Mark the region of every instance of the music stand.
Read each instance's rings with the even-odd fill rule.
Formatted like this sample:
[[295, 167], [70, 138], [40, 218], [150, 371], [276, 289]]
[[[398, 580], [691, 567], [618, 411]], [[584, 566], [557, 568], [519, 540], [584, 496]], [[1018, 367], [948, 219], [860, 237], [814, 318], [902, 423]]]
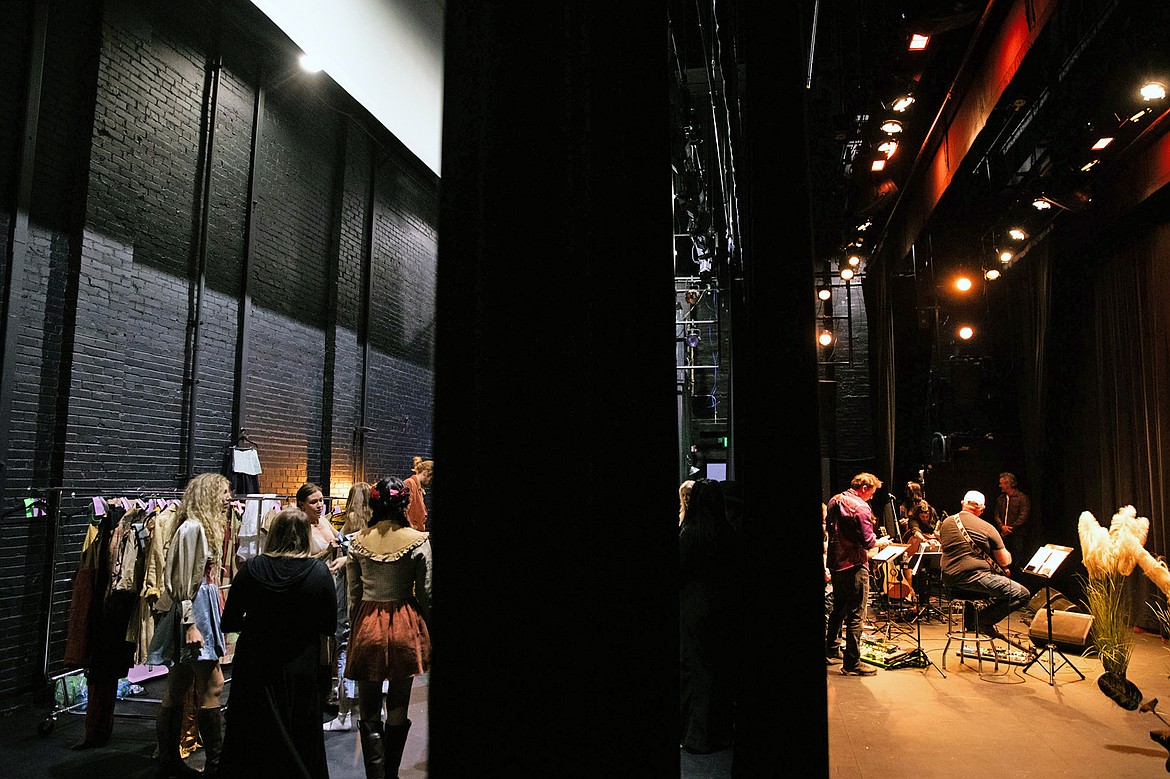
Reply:
[[[1071, 547], [1048, 544], [1039, 548], [1023, 570], [1045, 580], [1045, 609], [1047, 617], [1047, 644], [1042, 650], [1038, 651], [1022, 672], [1026, 674], [1033, 664], [1040, 663], [1047, 671], [1050, 686], [1054, 685], [1054, 674], [1066, 665], [1074, 670], [1083, 681], [1087, 677], [1054, 645], [1052, 633], [1052, 610], [1050, 586], [1049, 582], [1056, 570], [1072, 551]], [[1061, 663], [1057, 666], [1054, 655], [1060, 655]], [[1047, 665], [1044, 659], [1047, 654]]]
[[914, 556], [915, 560], [911, 575], [913, 580], [924, 563], [928, 570], [923, 577], [926, 581], [925, 589], [921, 592], [915, 591], [919, 597], [917, 613], [915, 617], [916, 622], [922, 619], [936, 619], [944, 622], [945, 616], [940, 609], [931, 603], [931, 583], [933, 579], [928, 569], [938, 569], [941, 563], [941, 552], [936, 550], [928, 550], [927, 545], [924, 541], [920, 546], [919, 550]]
[[[879, 562], [883, 564], [884, 568], [885, 609], [886, 615], [885, 635], [887, 640], [891, 639], [892, 624], [895, 620], [894, 617], [892, 600], [888, 593], [892, 574], [890, 568], [891, 562], [901, 556], [908, 549], [908, 545], [900, 544], [891, 544], [876, 552], [871, 559], [872, 562]], [[909, 633], [908, 629], [899, 628], [899, 632]]]

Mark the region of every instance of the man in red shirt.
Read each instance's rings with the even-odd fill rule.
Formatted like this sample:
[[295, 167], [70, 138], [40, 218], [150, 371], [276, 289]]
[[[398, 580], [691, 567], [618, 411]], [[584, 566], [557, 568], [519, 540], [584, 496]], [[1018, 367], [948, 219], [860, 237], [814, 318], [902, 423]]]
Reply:
[[[863, 472], [853, 477], [850, 489], [835, 496], [829, 501], [826, 514], [827, 551], [826, 564], [831, 574], [833, 590], [833, 609], [829, 616], [826, 634], [826, 658], [831, 663], [840, 655], [843, 675], [870, 676], [876, 674], [876, 668], [860, 663], [860, 646], [864, 611], [869, 598], [870, 580], [869, 559], [879, 550], [889, 545], [889, 538], [878, 539], [874, 531], [874, 515], [868, 502], [882, 483], [875, 475]], [[846, 643], [842, 656], [837, 647], [837, 638], [843, 624], [846, 630]]]

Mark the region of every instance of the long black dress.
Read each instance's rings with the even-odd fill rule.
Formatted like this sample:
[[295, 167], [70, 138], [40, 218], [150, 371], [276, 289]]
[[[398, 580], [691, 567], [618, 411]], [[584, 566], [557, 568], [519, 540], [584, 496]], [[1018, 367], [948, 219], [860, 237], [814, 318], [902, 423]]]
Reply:
[[220, 776], [254, 778], [258, 776], [328, 778], [328, 770], [321, 719], [321, 674], [330, 674], [330, 667], [321, 663], [321, 636], [332, 636], [336, 628], [336, 597], [333, 579], [324, 562], [311, 558], [260, 556], [248, 560], [233, 578], [221, 620], [223, 632], [240, 632], [232, 664]]

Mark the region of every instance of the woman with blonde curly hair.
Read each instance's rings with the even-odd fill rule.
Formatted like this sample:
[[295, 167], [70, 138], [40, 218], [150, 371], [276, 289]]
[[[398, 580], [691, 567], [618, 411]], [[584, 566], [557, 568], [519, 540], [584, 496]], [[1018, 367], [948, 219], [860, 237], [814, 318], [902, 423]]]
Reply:
[[685, 518], [690, 497], [691, 492], [695, 484], [695, 480], [686, 480], [679, 486], [679, 498], [680, 502], [679, 515], [679, 525], [681, 526]]
[[164, 665], [170, 668], [156, 723], [159, 746], [159, 775], [172, 778], [202, 775], [185, 764], [179, 754], [183, 702], [193, 685], [199, 705], [198, 722], [206, 758], [203, 777], [217, 776], [223, 735], [219, 701], [225, 683], [219, 659], [225, 654], [225, 642], [220, 623], [222, 610], [219, 587], [222, 549], [231, 503], [231, 493], [227, 477], [207, 472], [191, 479], [184, 493], [166, 550], [165, 590], [154, 607], [159, 616], [146, 662], [151, 665]]

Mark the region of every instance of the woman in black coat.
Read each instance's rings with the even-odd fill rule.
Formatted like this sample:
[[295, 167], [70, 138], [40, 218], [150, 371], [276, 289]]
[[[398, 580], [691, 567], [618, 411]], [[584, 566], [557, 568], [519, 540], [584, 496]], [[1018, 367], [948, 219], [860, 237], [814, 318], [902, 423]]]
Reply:
[[322, 636], [333, 636], [338, 618], [334, 580], [324, 562], [309, 556], [310, 521], [298, 507], [282, 510], [271, 522], [263, 554], [248, 560], [234, 577], [221, 619], [224, 632], [240, 632], [232, 664], [232, 677], [226, 715], [226, 728], [220, 777], [249, 777], [264, 776], [327, 779], [328, 769], [321, 720], [322, 675], [330, 675], [330, 667], [321, 663]]

